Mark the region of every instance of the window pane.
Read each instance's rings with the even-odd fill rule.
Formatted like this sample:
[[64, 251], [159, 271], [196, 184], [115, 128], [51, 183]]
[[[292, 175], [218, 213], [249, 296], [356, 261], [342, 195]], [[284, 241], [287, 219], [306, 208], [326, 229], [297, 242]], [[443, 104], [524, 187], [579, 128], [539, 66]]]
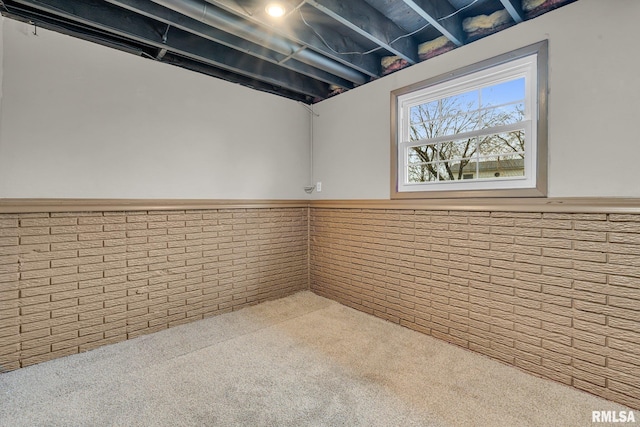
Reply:
[[425, 123], [421, 123], [410, 126], [410, 141], [417, 141], [430, 138], [433, 130], [429, 127], [432, 126], [429, 121]]
[[410, 126], [410, 141], [435, 138], [441, 136], [453, 135], [461, 133], [473, 131], [479, 128], [480, 111], [470, 111], [468, 112], [461, 112], [457, 115], [442, 116], [435, 120], [428, 122], [415, 124]]
[[441, 104], [440, 115], [458, 114], [460, 112], [475, 110], [479, 109], [479, 92], [476, 90], [473, 91], [441, 99]]
[[410, 183], [433, 182], [437, 181], [437, 177], [434, 172], [435, 172], [432, 164], [421, 164], [417, 165], [408, 165], [408, 182]]
[[449, 171], [447, 168], [448, 164], [449, 163], [445, 162], [434, 163], [434, 167], [438, 173], [438, 179], [441, 181], [445, 181], [452, 180], [452, 178], [449, 173]]
[[517, 130], [515, 131], [491, 135], [480, 138], [479, 151], [480, 156], [496, 155], [507, 154], [524, 153], [525, 147], [525, 135], [523, 130]]
[[476, 90], [434, 101], [410, 108], [410, 130], [411, 140], [418, 140], [472, 131], [479, 127], [479, 123], [480, 115], [478, 110], [479, 106], [479, 91]]
[[470, 138], [468, 139], [444, 142], [436, 145], [437, 149], [439, 150], [440, 158], [442, 160], [457, 159], [471, 157], [476, 151], [476, 138]]
[[455, 134], [472, 131], [478, 128], [479, 124], [478, 97], [479, 91], [473, 91], [442, 99], [440, 102], [440, 108], [437, 120], [432, 121], [431, 125], [433, 134], [428, 137], [435, 137]]
[[482, 104], [483, 107], [499, 105], [524, 100], [525, 96], [525, 77], [517, 79], [483, 88], [481, 92]]
[[520, 155], [506, 155], [502, 156], [497, 156], [481, 157], [479, 163], [479, 178], [484, 179], [490, 179], [510, 177], [519, 177], [524, 176], [524, 158]]
[[407, 163], [410, 164], [422, 163], [423, 161], [418, 154], [412, 149], [410, 149], [408, 153]]
[[[475, 175], [476, 169], [475, 162], [469, 158], [464, 159], [459, 159], [443, 162], [441, 164], [442, 166], [440, 180], [447, 181], [467, 179], [473, 179], [473, 175]], [[468, 176], [472, 173], [472, 177]]]
[[451, 117], [451, 116], [444, 118], [442, 122], [442, 128], [441, 135], [450, 135], [472, 131], [478, 129], [479, 127], [480, 112], [476, 110], [462, 113], [456, 116]]
[[426, 145], [422, 146], [409, 148], [408, 159], [408, 163], [422, 163], [431, 162], [436, 160], [436, 151], [432, 145]]
[[506, 125], [520, 122], [524, 120], [524, 103], [517, 103], [484, 110], [480, 113], [482, 117], [483, 128], [490, 128], [490, 127]]
[[428, 121], [435, 119], [437, 117], [439, 108], [439, 101], [436, 100], [432, 102], [423, 104], [417, 106], [411, 107], [410, 112], [410, 123], [411, 125]]
[[472, 111], [464, 112], [458, 111], [459, 114], [453, 115], [441, 116], [436, 120], [418, 125], [412, 126], [412, 134], [419, 135], [419, 139], [423, 139], [434, 138], [442, 136], [454, 135], [475, 130], [479, 128], [480, 111]]

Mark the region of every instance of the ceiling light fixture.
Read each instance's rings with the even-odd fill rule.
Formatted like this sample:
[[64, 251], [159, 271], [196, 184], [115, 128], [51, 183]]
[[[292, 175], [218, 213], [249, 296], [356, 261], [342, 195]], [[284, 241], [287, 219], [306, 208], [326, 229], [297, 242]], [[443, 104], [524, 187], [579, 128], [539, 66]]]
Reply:
[[275, 18], [282, 17], [286, 12], [286, 8], [280, 3], [275, 2], [273, 3], [269, 3], [266, 7], [265, 9], [268, 15]]

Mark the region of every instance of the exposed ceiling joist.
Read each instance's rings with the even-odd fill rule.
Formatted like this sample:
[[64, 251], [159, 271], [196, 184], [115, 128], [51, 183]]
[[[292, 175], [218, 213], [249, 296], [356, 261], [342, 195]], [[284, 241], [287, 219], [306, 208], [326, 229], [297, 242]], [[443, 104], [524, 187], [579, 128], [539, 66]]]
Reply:
[[299, 61], [335, 74], [356, 84], [362, 84], [366, 82], [365, 77], [351, 68], [338, 64], [315, 52], [306, 49], [302, 49], [302, 45], [282, 37], [277, 36], [269, 31], [230, 12], [226, 9], [222, 9], [215, 7], [210, 3], [203, 0], [152, 0], [153, 2], [211, 26], [219, 29], [290, 57], [294, 56]]
[[512, 18], [516, 23], [521, 23], [524, 19], [524, 15], [521, 3], [521, 0], [500, 0], [501, 2]]
[[[234, 0], [207, 0], [206, 2], [216, 6], [249, 21], [269, 29], [271, 36], [278, 35], [307, 47], [306, 51], [319, 53], [334, 62], [345, 65], [371, 77], [378, 77], [380, 73], [380, 64], [377, 56], [349, 53], [366, 51], [362, 46], [332, 30], [324, 31], [318, 25], [311, 29], [303, 16], [300, 7], [287, 16], [287, 26], [281, 25], [276, 22], [269, 21], [263, 14], [251, 14]], [[181, 1], [179, 0], [161, 0], [165, 1]], [[316, 33], [321, 33], [321, 39]]]
[[260, 90], [307, 103], [315, 103], [416, 63], [444, 53], [454, 48], [490, 35], [521, 21], [533, 18], [577, 0], [538, 0], [524, 11], [523, 0], [282, 0], [287, 12], [278, 19], [267, 15], [268, 0], [0, 0], [0, 13], [4, 16], [161, 62], [171, 64]]
[[204, 74], [264, 92], [281, 96], [305, 103], [312, 101], [309, 97], [282, 87], [276, 86], [235, 73], [211, 66], [207, 64], [171, 53], [164, 49], [156, 50], [152, 56], [147, 46], [133, 44], [131, 40], [124, 39], [115, 34], [109, 34], [98, 29], [67, 22], [62, 19], [12, 4], [10, 9], [5, 10], [4, 16], [21, 21], [25, 21], [41, 27], [50, 30], [132, 54], [137, 56], [146, 55], [150, 57], [162, 57], [162, 62]]
[[[138, 56], [150, 55], [151, 48], [144, 45], [132, 43], [131, 41], [117, 35], [108, 33], [95, 28], [87, 28], [81, 24], [69, 23], [58, 17], [20, 5], [12, 4], [10, 8], [6, 8], [1, 16], [21, 21], [34, 25], [34, 34], [37, 34], [37, 27], [39, 27], [84, 40], [112, 48]], [[152, 50], [157, 54], [157, 49]]]
[[329, 90], [328, 85], [283, 68], [273, 63], [264, 61], [219, 44], [198, 42], [197, 36], [180, 30], [171, 29], [168, 40], [166, 44], [170, 50], [190, 58], [198, 59], [237, 73], [278, 86], [314, 97], [324, 97]]
[[447, 0], [402, 0], [406, 4], [457, 46], [463, 45], [466, 39], [462, 26], [461, 18], [457, 15], [453, 15], [456, 11]]
[[236, 51], [227, 47], [209, 41], [205, 43], [195, 40], [193, 35], [176, 28], [163, 29], [144, 16], [126, 14], [124, 10], [99, 0], [88, 0], [81, 2], [70, 2], [63, 0], [15, 0], [19, 3], [78, 22], [91, 22], [93, 26], [157, 48], [159, 52], [163, 49], [236, 73], [313, 97], [323, 97], [328, 91], [328, 87], [314, 80], [289, 71], [284, 71], [276, 65]]
[[407, 37], [403, 30], [377, 10], [363, 1], [351, 1], [347, 2], [338, 0], [307, 0], [306, 2], [352, 30], [372, 41], [382, 48], [404, 59], [410, 64], [414, 64], [419, 61], [417, 43], [412, 39]]
[[354, 87], [353, 83], [334, 74], [311, 66], [296, 60], [291, 60], [287, 55], [268, 49], [263, 46], [221, 30], [147, 0], [105, 0], [108, 2], [126, 9], [194, 34], [204, 38], [272, 63], [281, 65], [285, 68], [345, 89], [350, 89]]
[[264, 92], [282, 96], [301, 102], [308, 103], [311, 101], [308, 97], [296, 92], [283, 87], [271, 85], [265, 82], [225, 70], [217, 68], [210, 67], [202, 62], [171, 53], [167, 53], [163, 59], [163, 62], [169, 64], [194, 71], [224, 80], [240, 84], [244, 86]]

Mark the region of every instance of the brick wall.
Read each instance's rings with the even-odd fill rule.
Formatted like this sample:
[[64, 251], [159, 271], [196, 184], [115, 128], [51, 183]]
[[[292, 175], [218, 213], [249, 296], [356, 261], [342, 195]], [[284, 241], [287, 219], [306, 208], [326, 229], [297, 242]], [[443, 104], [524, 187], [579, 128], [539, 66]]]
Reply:
[[561, 382], [609, 399], [640, 409], [640, 215], [620, 214], [579, 214], [361, 209], [336, 209], [312, 208], [310, 216], [310, 285], [314, 292], [360, 310], [516, 366], [529, 372]]
[[620, 214], [482, 212], [398, 209], [310, 208], [310, 223], [306, 206], [285, 208], [209, 209], [172, 211], [0, 214], [0, 372], [113, 343], [306, 289], [310, 280], [312, 291], [363, 311], [516, 366], [531, 372], [640, 409], [640, 215]]
[[0, 214], [0, 372], [113, 343], [292, 293], [308, 287], [308, 208], [228, 209], [209, 210], [20, 214]]

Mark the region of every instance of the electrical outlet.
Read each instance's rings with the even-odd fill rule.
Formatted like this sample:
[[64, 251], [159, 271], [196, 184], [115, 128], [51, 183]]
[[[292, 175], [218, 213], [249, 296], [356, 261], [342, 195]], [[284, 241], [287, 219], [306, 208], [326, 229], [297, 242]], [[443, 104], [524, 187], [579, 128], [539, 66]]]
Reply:
[[321, 192], [322, 190], [322, 182], [317, 182], [316, 186], [316, 190], [317, 192]]

